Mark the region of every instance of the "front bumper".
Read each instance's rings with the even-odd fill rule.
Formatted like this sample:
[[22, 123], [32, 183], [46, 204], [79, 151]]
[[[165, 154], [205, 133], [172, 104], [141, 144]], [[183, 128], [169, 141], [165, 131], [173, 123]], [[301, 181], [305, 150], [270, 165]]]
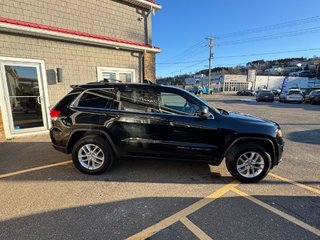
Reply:
[[283, 153], [284, 149], [284, 144], [285, 144], [283, 139], [281, 138], [277, 138], [276, 143], [277, 150], [273, 165], [274, 166], [278, 165], [282, 160]]
[[52, 145], [56, 150], [66, 154], [68, 154], [67, 148], [62, 146], [57, 146], [59, 145], [52, 144]]

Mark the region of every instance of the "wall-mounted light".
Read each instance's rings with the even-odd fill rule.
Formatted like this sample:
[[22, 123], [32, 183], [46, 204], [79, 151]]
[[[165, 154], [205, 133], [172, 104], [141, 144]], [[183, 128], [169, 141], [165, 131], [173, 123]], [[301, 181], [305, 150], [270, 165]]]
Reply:
[[58, 83], [62, 83], [63, 81], [62, 68], [58, 68], [56, 69], [57, 75], [57, 81]]

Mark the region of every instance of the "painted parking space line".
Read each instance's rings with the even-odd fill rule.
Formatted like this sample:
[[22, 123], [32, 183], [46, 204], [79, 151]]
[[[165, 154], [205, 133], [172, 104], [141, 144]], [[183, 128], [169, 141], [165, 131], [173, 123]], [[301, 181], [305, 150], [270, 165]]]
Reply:
[[320, 194], [320, 189], [308, 186], [304, 184], [299, 183], [284, 177], [282, 177], [278, 175], [273, 173], [269, 173], [268, 175], [279, 180], [290, 183], [301, 188], [311, 191], [315, 193]]
[[314, 227], [309, 225], [298, 219], [275, 208], [252, 196], [242, 191], [235, 188], [230, 189], [230, 190], [239, 195], [245, 198], [262, 207], [268, 210], [285, 219], [309, 231], [318, 236], [320, 236], [320, 230]]
[[189, 206], [170, 216], [151, 226], [139, 232], [128, 238], [126, 239], [131, 240], [140, 240], [148, 238], [160, 231], [175, 223], [179, 221], [183, 218], [195, 212], [210, 203], [219, 198], [225, 194], [229, 191], [234, 188], [240, 184], [241, 183], [236, 180], [235, 180], [230, 183], [222, 187], [216, 191], [204, 198], [194, 203]]
[[72, 163], [72, 162], [73, 161], [69, 160], [67, 161], [56, 163], [46, 165], [32, 168], [21, 170], [13, 172], [0, 175], [0, 179], [1, 179], [14, 176], [21, 174], [37, 171], [41, 170], [58, 166], [60, 166]]
[[191, 232], [201, 240], [214, 240], [204, 232], [197, 226], [186, 217], [182, 217], [180, 220], [180, 222], [184, 224]]

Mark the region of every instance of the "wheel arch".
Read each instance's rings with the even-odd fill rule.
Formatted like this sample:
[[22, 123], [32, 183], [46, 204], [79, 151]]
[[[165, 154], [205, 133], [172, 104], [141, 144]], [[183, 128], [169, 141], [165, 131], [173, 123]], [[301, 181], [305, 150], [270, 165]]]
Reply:
[[233, 154], [233, 150], [234, 151], [241, 145], [246, 143], [251, 144], [257, 144], [265, 148], [266, 151], [270, 154], [272, 162], [272, 164], [271, 168], [272, 168], [276, 159], [276, 151], [275, 146], [272, 140], [268, 138], [260, 137], [239, 137], [232, 142], [224, 152], [221, 158], [220, 159], [220, 163], [222, 162], [225, 157], [229, 154]]
[[97, 129], [76, 129], [71, 133], [68, 141], [66, 146], [67, 152], [67, 153], [71, 153], [72, 151], [72, 149], [78, 140], [86, 136], [93, 135], [95, 135], [103, 137], [109, 144], [113, 152], [117, 157], [119, 156], [118, 153], [117, 149], [112, 139], [109, 134], [103, 131], [101, 131]]

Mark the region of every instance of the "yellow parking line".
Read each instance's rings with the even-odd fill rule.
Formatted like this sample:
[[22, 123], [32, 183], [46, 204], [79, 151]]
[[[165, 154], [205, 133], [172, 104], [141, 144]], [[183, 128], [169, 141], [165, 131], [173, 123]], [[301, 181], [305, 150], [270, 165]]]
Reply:
[[318, 236], [320, 236], [320, 230], [305, 223], [292, 216], [281, 211], [255, 198], [250, 195], [235, 188], [232, 188], [231, 191], [243, 197], [268, 210], [297, 225], [309, 231]]
[[40, 170], [49, 168], [59, 166], [68, 164], [72, 162], [73, 161], [69, 160], [67, 161], [62, 162], [51, 164], [50, 164], [38, 167], [31, 168], [23, 170], [13, 172], [0, 175], [0, 179], [6, 178], [8, 177], [15, 176], [21, 174], [27, 173]]
[[273, 173], [269, 173], [268, 175], [274, 178], [284, 181], [305, 189], [311, 191], [315, 193], [320, 194], [320, 189], [319, 189], [305, 185], [294, 181], [286, 178], [284, 177], [282, 177]]
[[222, 196], [230, 190], [241, 184], [236, 180], [232, 182], [219, 189], [206, 197], [196, 202], [184, 209], [164, 219], [159, 222], [128, 238], [128, 240], [135, 240], [139, 239], [139, 240], [148, 238], [161, 230], [175, 223], [180, 220], [180, 219], [189, 215], [193, 213]]
[[184, 224], [189, 230], [201, 240], [214, 240], [204, 232], [197, 226], [186, 217], [184, 217], [180, 219], [180, 222]]

